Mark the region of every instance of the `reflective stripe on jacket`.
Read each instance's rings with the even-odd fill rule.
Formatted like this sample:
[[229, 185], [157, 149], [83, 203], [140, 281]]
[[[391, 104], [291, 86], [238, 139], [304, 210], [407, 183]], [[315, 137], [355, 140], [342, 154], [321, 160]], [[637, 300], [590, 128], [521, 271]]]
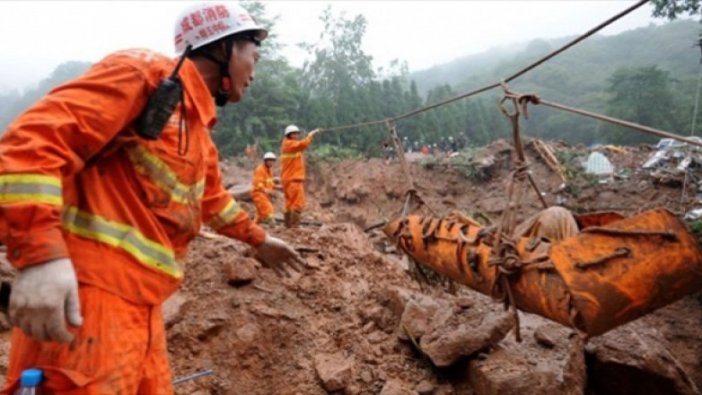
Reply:
[[281, 182], [304, 180], [305, 178], [305, 170], [303, 152], [313, 141], [311, 136], [307, 136], [306, 138], [300, 140], [296, 140], [289, 138], [284, 138], [281, 147], [281, 155], [280, 159], [281, 163]]
[[252, 180], [252, 192], [268, 192], [274, 190], [274, 183], [272, 174], [270, 169], [264, 164], [261, 164], [255, 168]]

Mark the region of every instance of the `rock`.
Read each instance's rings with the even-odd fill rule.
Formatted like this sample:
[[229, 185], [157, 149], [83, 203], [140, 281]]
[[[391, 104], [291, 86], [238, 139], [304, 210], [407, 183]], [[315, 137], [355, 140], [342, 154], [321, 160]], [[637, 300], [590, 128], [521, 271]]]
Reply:
[[387, 307], [398, 320], [404, 311], [406, 305], [411, 299], [412, 292], [408, 289], [400, 287], [390, 287], [380, 291], [375, 299]]
[[479, 314], [462, 321], [457, 325], [449, 325], [437, 328], [435, 332], [421, 338], [419, 345], [422, 350], [432, 361], [437, 367], [448, 367], [462, 357], [471, 355], [496, 343], [503, 339], [514, 326], [514, 321], [509, 313], [493, 313], [488, 315]]
[[463, 297], [458, 297], [455, 301], [457, 306], [461, 308], [462, 309], [467, 309], [473, 306], [474, 304], [474, 300], [468, 297], [462, 296]]
[[[591, 340], [586, 349], [592, 389], [600, 395], [619, 394], [647, 394], [652, 395], [675, 394], [688, 395], [701, 393], [673, 354], [666, 347], [664, 338], [654, 325], [649, 325], [643, 320], [637, 320]], [[611, 383], [618, 383], [614, 387]]]
[[250, 258], [243, 258], [233, 262], [229, 262], [224, 265], [224, 274], [228, 284], [235, 287], [239, 287], [247, 284], [254, 280], [256, 275], [256, 261]]
[[382, 343], [385, 339], [386, 341], [386, 335], [385, 333], [380, 331], [376, 331], [371, 333], [366, 337], [370, 344], [377, 344]]
[[245, 344], [253, 344], [261, 333], [261, 328], [253, 322], [249, 322], [237, 329], [235, 333], [238, 339]]
[[373, 376], [371, 371], [366, 369], [361, 372], [360, 377], [363, 382], [367, 384], [371, 383], [373, 380]]
[[319, 203], [321, 208], [327, 208], [332, 207], [335, 201], [332, 197], [328, 196], [325, 196], [321, 198]]
[[386, 196], [390, 199], [396, 199], [401, 198], [404, 194], [404, 190], [402, 190], [398, 188], [386, 184], [385, 186], [384, 184], [384, 192]]
[[[210, 260], [215, 260], [220, 257], [221, 253], [219, 250], [215, 249], [211, 249], [206, 251], [202, 255]], [[214, 235], [209, 235], [211, 234], [203, 232], [200, 233], [205, 237], [211, 238], [215, 238], [218, 236]]]
[[[519, 356], [512, 353], [508, 350], [503, 349], [499, 349], [489, 355], [487, 359], [481, 361], [475, 360], [470, 362], [469, 369], [469, 380], [474, 386], [476, 394], [481, 395], [520, 395], [541, 394], [542, 387], [539, 382], [538, 375], [533, 372], [532, 366], [525, 360]], [[555, 383], [548, 382], [548, 387], [552, 387]]]
[[[482, 358], [470, 360], [468, 371], [469, 380], [477, 395], [534, 395], [548, 393], [570, 395], [584, 395], [586, 380], [586, 372], [584, 358], [584, 348], [582, 340], [568, 328], [558, 325], [539, 317], [528, 314], [520, 314], [523, 341], [518, 344], [512, 335], [508, 336], [488, 354], [483, 354]], [[553, 348], [545, 348], [537, 343], [534, 328], [541, 328], [555, 343]]]
[[666, 349], [673, 355], [680, 364], [682, 369], [692, 380], [698, 389], [702, 389], [702, 341], [702, 296], [702, 291], [695, 296], [688, 297], [645, 316], [640, 319], [644, 324], [657, 330], [662, 336], [657, 338]]
[[555, 334], [552, 326], [546, 325], [542, 325], [537, 328], [534, 332], [534, 337], [537, 343], [547, 348], [551, 348], [555, 347], [556, 343], [554, 336]]
[[344, 389], [349, 383], [351, 379], [353, 365], [351, 361], [338, 354], [318, 354], [315, 358], [315, 368], [317, 375], [321, 381], [324, 389], [329, 392], [339, 391]]
[[418, 394], [421, 395], [432, 395], [434, 392], [435, 388], [434, 384], [427, 380], [424, 380], [418, 384], [415, 389]]
[[261, 301], [257, 301], [250, 305], [249, 306], [249, 310], [254, 314], [267, 317], [276, 319], [280, 319], [284, 318], [290, 320], [295, 320], [299, 318], [297, 310], [293, 308], [286, 308], [283, 306], [277, 305], [281, 308], [276, 308], [269, 305]]
[[176, 292], [167, 299], [162, 305], [162, 313], [164, 322], [166, 327], [169, 328], [178, 321], [180, 320], [181, 316], [180, 312], [182, 307], [186, 301], [185, 297], [179, 292]]
[[380, 391], [379, 395], [415, 395], [417, 393], [407, 388], [406, 384], [398, 380], [388, 380]]
[[369, 322], [376, 323], [381, 320], [383, 313], [383, 308], [375, 303], [368, 303], [370, 304], [363, 305], [358, 308], [358, 314], [360, 318], [361, 318], [363, 322]]
[[219, 333], [224, 326], [227, 322], [229, 318], [228, 314], [224, 311], [215, 309], [210, 311], [207, 317], [203, 319], [200, 323], [200, 330], [197, 336], [199, 340], [203, 341]]
[[597, 198], [599, 201], [606, 202], [614, 201], [616, 199], [616, 195], [614, 192], [610, 191], [601, 191], [598, 197]]
[[346, 387], [344, 391], [344, 395], [356, 395], [361, 393], [362, 391], [361, 387], [359, 385], [355, 384], [352, 384], [347, 387]]
[[361, 182], [357, 182], [351, 185], [344, 183], [340, 185], [333, 186], [336, 193], [336, 197], [341, 200], [347, 203], [351, 204], [355, 204], [360, 202], [366, 197], [370, 195], [370, 190], [366, 184]]
[[405, 306], [400, 322], [400, 329], [398, 337], [403, 340], [409, 340], [410, 335], [416, 340], [429, 333], [436, 327], [440, 327], [454, 314], [451, 305], [444, 300], [434, 299], [430, 297], [422, 295], [415, 295]]

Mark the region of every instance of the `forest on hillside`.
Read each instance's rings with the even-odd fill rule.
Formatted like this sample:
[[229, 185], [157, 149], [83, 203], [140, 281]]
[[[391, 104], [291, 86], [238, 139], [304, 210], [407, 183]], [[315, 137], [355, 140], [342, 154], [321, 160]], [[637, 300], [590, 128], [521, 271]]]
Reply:
[[[335, 14], [330, 6], [319, 16], [325, 26], [318, 42], [303, 44], [311, 56], [302, 68], [293, 67], [280, 53], [280, 46], [274, 34], [262, 47], [263, 57], [256, 70], [256, 79], [242, 103], [221, 110], [214, 138], [223, 156], [241, 154], [247, 144], [258, 143], [263, 150], [277, 151], [283, 128], [292, 122], [306, 129], [335, 126], [384, 118], [406, 112], [501, 79], [573, 38], [550, 40], [539, 39], [461, 58], [442, 66], [411, 74], [403, 62], [380, 66], [361, 48], [368, 21], [361, 15]], [[515, 91], [537, 94], [545, 99], [606, 114], [684, 135], [702, 134], [702, 123], [698, 118], [694, 132], [691, 127], [700, 70], [699, 24], [689, 20], [678, 20], [628, 31], [615, 36], [594, 36], [509, 85]], [[437, 143], [452, 136], [477, 147], [509, 133], [509, 124], [496, 106], [500, 91], [496, 91], [457, 102], [398, 122], [398, 133], [413, 146]], [[534, 107], [525, 126], [526, 135], [586, 144], [599, 143], [634, 144], [655, 141], [649, 137], [595, 121], [545, 108]], [[382, 145], [388, 138], [387, 130], [380, 125], [336, 133], [322, 134], [314, 149], [321, 153], [340, 156], [380, 154]], [[0, 130], [4, 130], [10, 121], [54, 86], [85, 71], [91, 65], [83, 62], [65, 62], [31, 91], [0, 94]], [[275, 33], [276, 19], [266, 13], [265, 3], [248, 1], [246, 6]]]

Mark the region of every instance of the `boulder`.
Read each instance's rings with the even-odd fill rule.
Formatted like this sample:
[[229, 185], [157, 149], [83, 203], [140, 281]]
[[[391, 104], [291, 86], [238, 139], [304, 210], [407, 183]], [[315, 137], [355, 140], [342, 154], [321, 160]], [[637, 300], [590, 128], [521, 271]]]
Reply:
[[[539, 317], [528, 314], [520, 314], [522, 342], [518, 343], [510, 333], [493, 351], [487, 354], [483, 354], [483, 358], [471, 360], [468, 367], [470, 380], [477, 395], [520, 395], [555, 394], [578, 395], [584, 394], [587, 379], [585, 365], [583, 340], [569, 328], [556, 324]], [[549, 347], [542, 345], [546, 338]]]
[[315, 369], [324, 389], [329, 392], [340, 391], [344, 389], [350, 382], [352, 375], [353, 366], [352, 361], [339, 354], [319, 354], [314, 358], [315, 364]]

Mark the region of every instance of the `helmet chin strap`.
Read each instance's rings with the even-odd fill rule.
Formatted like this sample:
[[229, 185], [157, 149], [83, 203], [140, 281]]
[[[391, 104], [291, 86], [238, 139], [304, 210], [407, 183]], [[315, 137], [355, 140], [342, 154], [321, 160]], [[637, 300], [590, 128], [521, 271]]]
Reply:
[[213, 95], [216, 106], [222, 107], [227, 103], [232, 90], [231, 78], [229, 72], [229, 60], [231, 59], [232, 53], [233, 40], [225, 40], [224, 43], [226, 47], [226, 53], [225, 57], [226, 61], [223, 61], [208, 53], [204, 53], [200, 55], [219, 65], [220, 69], [220, 82], [217, 91]]
[[231, 79], [229, 75], [228, 68], [228, 63], [221, 67], [222, 78], [219, 87], [217, 91], [214, 95], [215, 103], [217, 106], [222, 107], [227, 103], [232, 90], [231, 83]]

